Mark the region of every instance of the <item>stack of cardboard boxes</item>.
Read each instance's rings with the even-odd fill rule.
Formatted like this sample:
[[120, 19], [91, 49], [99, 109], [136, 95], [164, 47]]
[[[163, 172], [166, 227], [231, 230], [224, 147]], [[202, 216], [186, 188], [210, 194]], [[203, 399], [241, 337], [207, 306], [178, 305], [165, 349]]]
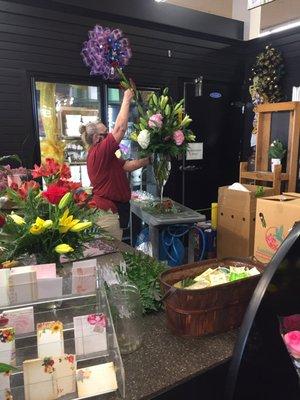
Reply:
[[[259, 187], [252, 185], [242, 185], [249, 191], [232, 190], [228, 186], [219, 188], [218, 201], [218, 216], [217, 239], [217, 248], [218, 258], [235, 257], [249, 257], [253, 256], [254, 250], [254, 243], [255, 223], [257, 199], [256, 195]], [[264, 187], [262, 196], [270, 196], [274, 194], [273, 188]]]
[[295, 222], [300, 221], [300, 193], [285, 193], [282, 195], [272, 196], [273, 192], [273, 188], [264, 188], [263, 197], [256, 198], [257, 186], [253, 185], [243, 185], [249, 190], [248, 192], [232, 190], [227, 187], [219, 187], [218, 210], [218, 219], [217, 240], [218, 258], [235, 257], [250, 257], [254, 256], [257, 260], [263, 263], [268, 263], [271, 259], [292, 228]]

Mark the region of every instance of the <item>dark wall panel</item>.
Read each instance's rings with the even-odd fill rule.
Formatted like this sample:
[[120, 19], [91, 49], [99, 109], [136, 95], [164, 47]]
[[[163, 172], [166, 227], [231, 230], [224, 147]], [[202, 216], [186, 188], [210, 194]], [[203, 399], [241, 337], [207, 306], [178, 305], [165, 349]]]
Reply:
[[[80, 54], [83, 41], [87, 39], [87, 33], [96, 23], [107, 26], [120, 27], [130, 39], [133, 50], [133, 58], [126, 71], [139, 85], [170, 86], [173, 96], [178, 96], [178, 78], [190, 79], [200, 75], [207, 79], [240, 84], [243, 78], [242, 43], [231, 39], [212, 37], [195, 32], [172, 29], [166, 32], [165, 26], [136, 23], [126, 20], [118, 23], [103, 18], [103, 13], [94, 10], [91, 16], [86, 13], [79, 14], [80, 8], [65, 6], [59, 12], [59, 7], [51, 7], [55, 2], [36, 1], [18, 2], [0, 0], [0, 114], [1, 122], [0, 126], [1, 154], [19, 153], [29, 167], [38, 159], [37, 142], [35, 138], [31, 94], [31, 77], [40, 77], [57, 76], [57, 80], [67, 78], [98, 83], [102, 80], [98, 77], [90, 78], [88, 69], [84, 66]], [[172, 56], [168, 58], [168, 50], [171, 50]], [[47, 2], [49, 9], [43, 8]]]
[[249, 78], [251, 75], [251, 68], [255, 61], [256, 55], [262, 51], [266, 45], [271, 44], [282, 52], [284, 59], [286, 73], [283, 80], [283, 89], [286, 102], [292, 99], [292, 86], [300, 86], [300, 28], [296, 28], [294, 29], [283, 32], [251, 41], [247, 43], [245, 61], [245, 72], [244, 90], [245, 102], [249, 103], [246, 108], [245, 123], [243, 146], [243, 159], [247, 159], [249, 155], [252, 124], [254, 114], [253, 113], [248, 90], [249, 82]]

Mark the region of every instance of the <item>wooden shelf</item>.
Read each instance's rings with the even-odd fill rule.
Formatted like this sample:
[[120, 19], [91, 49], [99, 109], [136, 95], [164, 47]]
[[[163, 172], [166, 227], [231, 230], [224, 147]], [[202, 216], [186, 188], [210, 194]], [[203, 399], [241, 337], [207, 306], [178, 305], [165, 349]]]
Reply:
[[[256, 171], [248, 171], [246, 172], [242, 172], [241, 178], [242, 177], [243, 178], [257, 180], [272, 182], [274, 179], [274, 175], [272, 172]], [[281, 173], [280, 175], [280, 179], [283, 181], [288, 181], [289, 179], [288, 174], [286, 173]]]
[[[300, 135], [300, 102], [292, 101], [291, 102], [269, 103], [259, 105], [256, 109], [258, 121], [257, 126], [257, 139], [256, 148], [255, 171], [248, 171], [247, 163], [240, 163], [240, 183], [246, 183], [249, 179], [254, 181], [271, 182], [276, 194], [280, 194], [284, 182], [285, 191], [291, 192], [295, 192], [298, 176], [299, 149]], [[280, 113], [284, 114], [288, 114], [288, 124], [284, 131], [287, 137], [286, 172], [282, 173], [281, 166], [276, 165], [273, 173], [268, 171], [269, 167], [269, 161], [268, 154], [271, 142], [277, 137], [272, 135], [273, 128], [273, 114], [276, 114], [277, 125], [280, 118]]]
[[300, 103], [300, 102], [292, 101], [288, 102], [274, 103], [268, 103], [262, 104], [257, 106], [257, 112], [258, 112], [268, 113], [273, 112], [292, 111], [297, 109], [299, 107]]

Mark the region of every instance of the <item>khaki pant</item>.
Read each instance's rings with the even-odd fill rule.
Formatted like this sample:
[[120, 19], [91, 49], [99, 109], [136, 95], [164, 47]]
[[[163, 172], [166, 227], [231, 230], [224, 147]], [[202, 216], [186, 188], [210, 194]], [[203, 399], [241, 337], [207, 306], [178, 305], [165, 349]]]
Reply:
[[99, 218], [96, 222], [97, 225], [104, 229], [112, 236], [117, 239], [121, 241], [122, 239], [123, 231], [120, 227], [119, 222], [119, 216], [116, 212], [115, 214], [111, 213], [113, 214], [108, 214]]

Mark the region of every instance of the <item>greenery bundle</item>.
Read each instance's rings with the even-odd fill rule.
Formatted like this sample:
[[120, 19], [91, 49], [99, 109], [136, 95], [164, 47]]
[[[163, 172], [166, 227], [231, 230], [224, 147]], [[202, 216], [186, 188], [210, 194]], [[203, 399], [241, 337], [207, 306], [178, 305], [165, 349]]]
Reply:
[[[144, 313], [158, 311], [163, 306], [161, 301], [162, 295], [158, 279], [161, 273], [167, 269], [166, 265], [145, 254], [139, 252], [137, 253], [124, 252], [123, 257], [126, 263], [126, 271], [125, 278], [130, 282], [136, 285], [139, 290], [141, 298]], [[123, 271], [119, 271], [120, 275], [123, 274]]]

